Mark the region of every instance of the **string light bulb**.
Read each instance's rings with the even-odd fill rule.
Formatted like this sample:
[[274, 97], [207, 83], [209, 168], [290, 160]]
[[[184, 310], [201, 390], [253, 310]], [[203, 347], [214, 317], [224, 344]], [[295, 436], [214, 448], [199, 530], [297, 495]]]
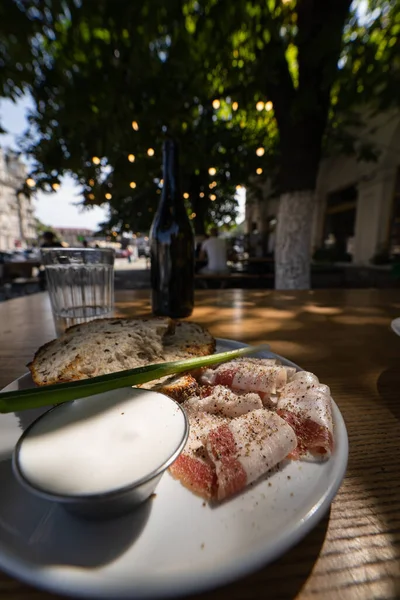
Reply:
[[211, 194], [210, 196], [210, 200], [213, 201], [217, 200], [216, 199], [216, 195], [215, 194]]
[[135, 161], [135, 155], [133, 154], [129, 154], [128, 157], [128, 161], [132, 163]]
[[216, 173], [216, 168], [212, 167], [211, 166], [208, 170], [209, 175], [214, 176]]
[[130, 188], [135, 189], [137, 184], [135, 184], [137, 183], [133, 181], [129, 183], [130, 187]]
[[218, 99], [214, 99], [212, 103], [213, 108], [217, 110], [218, 109], [220, 108], [220, 100]]
[[26, 183], [28, 186], [29, 187], [35, 187], [36, 184], [34, 179], [32, 178], [28, 178], [26, 181]]
[[189, 198], [189, 195], [186, 191], [183, 195], [184, 198], [187, 199]]
[[258, 157], [262, 157], [264, 155], [265, 151], [266, 150], [262, 147], [259, 147], [258, 149], [257, 147], [256, 154]]
[[88, 183], [89, 183], [90, 186], [94, 186], [95, 182], [94, 179], [90, 179]]
[[270, 101], [269, 101], [265, 103], [265, 110], [267, 111], [271, 111], [273, 108], [273, 103]]
[[204, 194], [205, 196], [204, 192], [200, 192], [199, 197], [204, 198]]
[[242, 187], [241, 185], [237, 185], [236, 188], [237, 191], [239, 191], [243, 188]]
[[263, 110], [265, 106], [264, 102], [260, 101], [259, 100], [256, 104], [256, 109], [257, 111], [261, 111]]
[[105, 197], [107, 200], [111, 200], [112, 199], [112, 195], [111, 193], [107, 193], [106, 192]]
[[263, 171], [263, 169], [261, 168], [257, 168], [257, 169], [256, 171], [257, 175], [261, 175]]
[[132, 121], [132, 127], [134, 131], [138, 131], [139, 130], [139, 126], [137, 122], [136, 121]]
[[92, 158], [92, 163], [96, 165], [99, 165], [101, 161], [99, 157], [95, 156], [93, 157]]
[[53, 183], [52, 186], [53, 190], [55, 190], [55, 191], [59, 189], [60, 188], [60, 184], [58, 183]]
[[147, 151], [147, 153], [149, 157], [153, 157], [155, 152], [153, 148], [149, 148]]
[[234, 111], [238, 110], [238, 101], [237, 103], [236, 101], [232, 103], [232, 110]]
[[95, 198], [94, 194], [92, 193], [91, 192], [88, 196], [89, 201], [90, 200], [94, 200]]

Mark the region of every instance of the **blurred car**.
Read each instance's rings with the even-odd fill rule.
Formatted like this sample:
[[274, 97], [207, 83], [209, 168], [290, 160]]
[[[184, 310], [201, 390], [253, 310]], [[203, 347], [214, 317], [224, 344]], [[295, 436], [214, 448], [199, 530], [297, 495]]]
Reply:
[[11, 262], [13, 259], [13, 252], [9, 251], [0, 251], [0, 263], [9, 262]]
[[116, 249], [115, 252], [115, 258], [128, 258], [130, 254], [130, 251], [127, 249]]

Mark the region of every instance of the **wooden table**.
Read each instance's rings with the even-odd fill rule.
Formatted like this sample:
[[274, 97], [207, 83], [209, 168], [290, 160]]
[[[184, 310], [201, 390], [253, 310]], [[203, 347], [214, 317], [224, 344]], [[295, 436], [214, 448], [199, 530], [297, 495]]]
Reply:
[[[206, 600], [272, 599], [342, 599], [400, 598], [400, 339], [390, 329], [390, 320], [400, 315], [400, 293], [396, 290], [344, 290], [282, 293], [273, 291], [228, 289], [197, 292], [193, 319], [205, 324], [215, 336], [256, 343], [268, 341], [275, 352], [284, 355], [317, 375], [329, 386], [347, 424], [350, 446], [350, 455], [347, 475], [329, 513], [306, 538], [279, 560], [254, 574], [221, 589], [197, 597]], [[26, 372], [25, 366], [38, 346], [55, 336], [47, 295], [43, 293], [0, 303], [0, 387]], [[0, 573], [0, 600], [46, 600], [57, 596], [35, 590]], [[117, 310], [120, 315], [144, 314], [149, 310], [148, 291], [117, 291]]]

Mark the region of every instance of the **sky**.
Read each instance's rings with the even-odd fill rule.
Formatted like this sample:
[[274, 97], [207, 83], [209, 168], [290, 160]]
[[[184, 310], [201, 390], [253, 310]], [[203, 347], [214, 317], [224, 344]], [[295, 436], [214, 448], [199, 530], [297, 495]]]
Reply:
[[[57, 227], [78, 227], [96, 229], [101, 222], [107, 220], [108, 214], [108, 209], [104, 207], [94, 207], [84, 211], [80, 208], [73, 205], [79, 202], [79, 190], [74, 181], [71, 177], [64, 177], [61, 181], [61, 187], [57, 192], [49, 193], [39, 192], [33, 196], [33, 200], [35, 211], [35, 216], [46, 225]], [[0, 135], [0, 146], [5, 148], [19, 149], [15, 139], [27, 129], [27, 114], [30, 104], [30, 99], [26, 97], [15, 104], [9, 100], [0, 99], [0, 122], [3, 128], [10, 133], [6, 135]]]
[[[50, 193], [38, 192], [32, 197], [35, 209], [35, 216], [46, 225], [56, 227], [78, 227], [96, 229], [100, 223], [108, 219], [108, 209], [104, 207], [92, 207], [83, 211], [80, 207], [75, 206], [79, 201], [79, 189], [71, 177], [64, 177], [61, 181], [61, 185], [57, 192]], [[2, 126], [8, 133], [0, 136], [0, 147], [18, 150], [17, 138], [22, 135], [27, 128], [27, 112], [31, 104], [30, 98], [26, 96], [16, 103], [5, 99], [0, 99], [0, 122]], [[245, 191], [241, 189], [237, 196], [239, 203], [239, 214], [238, 223], [244, 220]]]

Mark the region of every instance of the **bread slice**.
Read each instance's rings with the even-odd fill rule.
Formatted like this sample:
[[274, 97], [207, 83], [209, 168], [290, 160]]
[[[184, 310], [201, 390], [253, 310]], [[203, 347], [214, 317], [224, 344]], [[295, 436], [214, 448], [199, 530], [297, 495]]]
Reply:
[[[29, 366], [34, 381], [38, 386], [83, 379], [153, 363], [170, 361], [211, 354], [215, 351], [215, 340], [206, 329], [195, 323], [184, 321], [175, 322], [168, 318], [151, 317], [139, 319], [99, 319], [71, 327], [60, 337], [43, 346], [38, 350]], [[171, 397], [184, 397], [185, 390], [193, 389], [193, 380], [183, 378], [180, 382], [174, 381], [170, 389]], [[155, 385], [170, 385], [172, 378], [164, 378], [156, 382], [150, 382], [143, 387], [151, 388]], [[165, 388], [164, 393], [170, 395]]]
[[179, 321], [175, 323], [175, 327], [172, 333], [168, 333], [163, 339], [164, 357], [166, 361], [178, 360], [196, 356], [206, 356], [215, 352], [216, 342], [212, 335], [201, 325], [193, 322], [185, 321]]
[[174, 376], [163, 379], [161, 382], [150, 382], [142, 387], [165, 394], [179, 403], [182, 403], [190, 397], [199, 394], [199, 384], [191, 374], [187, 373], [183, 375]]
[[39, 385], [46, 385], [54, 383], [83, 379], [157, 362], [164, 362], [163, 351], [163, 338], [168, 332], [172, 334], [174, 327], [174, 322], [168, 318], [118, 319], [109, 318], [95, 320], [71, 327], [60, 337], [41, 347], [37, 352], [32, 362], [29, 366], [34, 382]]

